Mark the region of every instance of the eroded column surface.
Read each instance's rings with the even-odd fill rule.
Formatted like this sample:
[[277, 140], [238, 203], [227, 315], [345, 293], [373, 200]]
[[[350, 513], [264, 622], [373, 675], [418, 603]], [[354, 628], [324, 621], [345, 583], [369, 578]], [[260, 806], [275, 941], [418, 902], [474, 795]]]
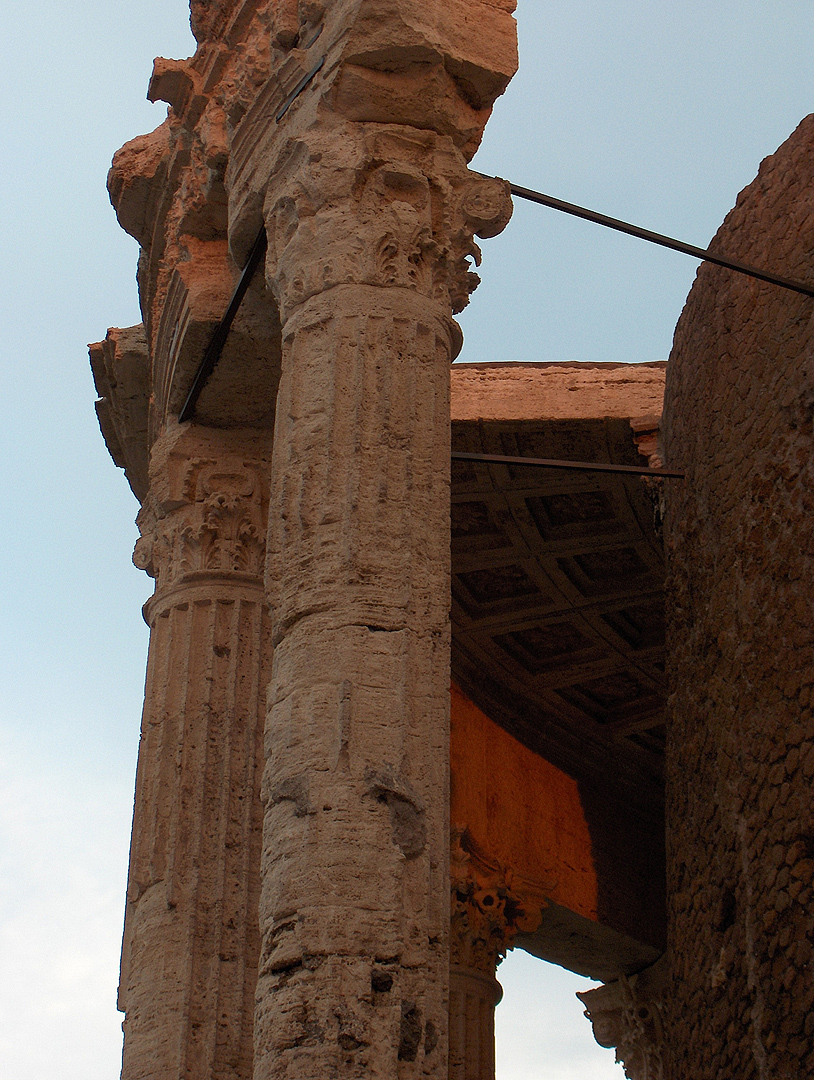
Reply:
[[261, 826], [259, 787], [265, 688], [270, 669], [270, 645], [262, 578], [267, 512], [267, 433], [230, 433], [176, 425], [161, 437], [151, 450], [150, 489], [138, 518], [141, 534], [134, 561], [156, 578], [156, 592], [144, 609], [151, 633], [137, 780], [119, 1002], [126, 1014], [122, 1080], [247, 1080], [252, 1074], [252, 1025], [259, 945], [257, 915]]
[[450, 314], [461, 307], [471, 286], [466, 263], [473, 229], [499, 231], [511, 212], [504, 185], [471, 177], [454, 145], [436, 134], [374, 125], [347, 125], [302, 136], [266, 203], [270, 279], [281, 304], [284, 356], [274, 444], [268, 587], [274, 615], [274, 667], [266, 731], [265, 810], [261, 928], [263, 936], [256, 1033], [257, 1077], [446, 1077], [448, 1005], [449, 535], [449, 366], [460, 341]]
[[[793, 1080], [814, 1075], [813, 891], [814, 885], [814, 715], [814, 624], [812, 614], [814, 483], [814, 344], [811, 299], [705, 265], [679, 323], [667, 375], [665, 438], [667, 464], [687, 470], [686, 482], [668, 482], [668, 659], [670, 667], [667, 778], [669, 945], [673, 979], [665, 1000], [665, 1074], [668, 1080], [714, 1077], [720, 1080]], [[763, 163], [758, 178], [742, 194], [713, 243], [728, 256], [810, 284], [814, 226], [811, 179], [814, 174], [814, 118], [808, 117], [778, 152]]]

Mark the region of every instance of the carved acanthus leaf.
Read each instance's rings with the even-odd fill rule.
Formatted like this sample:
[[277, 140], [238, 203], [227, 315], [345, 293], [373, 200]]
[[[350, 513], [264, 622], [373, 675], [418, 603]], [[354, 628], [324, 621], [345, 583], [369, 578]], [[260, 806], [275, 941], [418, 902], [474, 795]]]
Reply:
[[187, 575], [202, 573], [236, 574], [262, 576], [265, 549], [259, 468], [248, 465], [232, 470], [218, 468], [210, 461], [189, 461], [183, 488], [187, 500], [179, 504], [161, 505], [153, 498], [147, 500], [137, 520], [142, 534], [134, 553], [134, 562], [157, 580], [158, 588], [175, 583]]
[[530, 906], [513, 886], [513, 875], [510, 869], [488, 859], [474, 847], [466, 829], [461, 827], [452, 829], [451, 844], [451, 944], [450, 959], [452, 965], [481, 971], [491, 975], [519, 932], [533, 932], [541, 922], [540, 906]]
[[576, 994], [585, 1007], [585, 1015], [591, 1020], [595, 1039], [602, 1046], [616, 1049], [616, 1061], [622, 1064], [627, 1080], [663, 1080], [663, 1003], [666, 984], [666, 960], [663, 958], [649, 969], [629, 977], [624, 976], [597, 988]]
[[[415, 132], [401, 136], [376, 129], [348, 132], [346, 138], [329, 143], [312, 133], [303, 136], [288, 154], [289, 182], [281, 178], [276, 198], [266, 203], [265, 220], [269, 243], [267, 269], [284, 313], [318, 293], [347, 283], [413, 290], [458, 314], [479, 282], [470, 265], [481, 261], [474, 235], [489, 237], [503, 230], [511, 215], [512, 207], [508, 183], [471, 173], [459, 153], [432, 132]], [[297, 172], [307, 160], [308, 173]]]

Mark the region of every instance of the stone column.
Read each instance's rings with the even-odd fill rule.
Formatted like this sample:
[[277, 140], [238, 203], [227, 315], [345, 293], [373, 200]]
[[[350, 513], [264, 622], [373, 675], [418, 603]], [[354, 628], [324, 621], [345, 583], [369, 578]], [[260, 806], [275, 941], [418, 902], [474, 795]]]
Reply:
[[464, 898], [454, 894], [451, 924], [450, 957], [449, 1080], [495, 1080], [495, 1008], [502, 996], [502, 989], [495, 976], [495, 971], [506, 948], [502, 915], [505, 906], [495, 892], [480, 892]]
[[495, 1080], [495, 1009], [502, 997], [502, 989], [495, 976], [496, 970], [519, 931], [533, 932], [540, 923], [540, 904], [532, 902], [529, 907], [511, 886], [512, 871], [489, 861], [477, 848], [466, 827], [457, 826], [452, 829], [451, 860], [450, 1010], [449, 1045], [449, 1080]]
[[466, 260], [474, 228], [499, 231], [511, 211], [504, 184], [472, 178], [451, 142], [434, 134], [392, 126], [345, 124], [330, 132], [308, 133], [291, 148], [266, 205], [269, 279], [281, 305], [283, 357], [273, 455], [268, 588], [274, 614], [274, 665], [266, 732], [261, 962], [256, 1027], [256, 1078], [446, 1077], [448, 988], [449, 576], [449, 366], [461, 341], [450, 312], [463, 306], [471, 284]]
[[138, 769], [119, 1001], [126, 1014], [122, 1080], [246, 1080], [252, 1075], [252, 1022], [259, 942], [257, 919], [261, 817], [258, 793], [265, 689], [270, 667], [269, 632], [265, 613], [262, 573], [267, 513], [265, 434], [221, 432], [185, 426], [172, 428], [152, 447], [149, 492], [138, 519], [142, 534], [133, 559], [156, 579], [156, 593], [144, 608], [151, 634]]

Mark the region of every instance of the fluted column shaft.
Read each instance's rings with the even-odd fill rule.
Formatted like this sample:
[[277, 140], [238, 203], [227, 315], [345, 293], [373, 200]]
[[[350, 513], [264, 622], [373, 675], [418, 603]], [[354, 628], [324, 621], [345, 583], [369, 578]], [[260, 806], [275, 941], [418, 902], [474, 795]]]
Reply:
[[488, 972], [453, 964], [450, 973], [450, 1031], [449, 1072], [450, 1080], [495, 1080], [495, 1008], [502, 996], [502, 990], [493, 972]]
[[266, 733], [264, 884], [261, 914], [264, 943], [258, 995], [258, 1077], [433, 1075], [446, 1015], [446, 857], [439, 839], [445, 836], [448, 778], [448, 437], [449, 335], [433, 310], [406, 294], [391, 298], [339, 291], [308, 304], [288, 325], [275, 447], [272, 559], [275, 635], [274, 677]]
[[126, 1014], [122, 1080], [245, 1080], [252, 1075], [252, 1016], [259, 944], [257, 917], [261, 815], [258, 795], [264, 691], [271, 665], [262, 573], [267, 506], [262, 438], [186, 428], [164, 434], [152, 451], [150, 492], [139, 518], [142, 534], [135, 561], [158, 579], [155, 595], [144, 608], [151, 634], [138, 770], [120, 990], [120, 1007]]
[[473, 843], [467, 826], [455, 825], [451, 833], [451, 887], [449, 1074], [450, 1080], [495, 1080], [495, 1009], [502, 997], [502, 989], [495, 976], [496, 970], [520, 930], [533, 931], [539, 923], [539, 907], [534, 903], [529, 909], [523, 899], [511, 887], [512, 871], [496, 863], [490, 863]]

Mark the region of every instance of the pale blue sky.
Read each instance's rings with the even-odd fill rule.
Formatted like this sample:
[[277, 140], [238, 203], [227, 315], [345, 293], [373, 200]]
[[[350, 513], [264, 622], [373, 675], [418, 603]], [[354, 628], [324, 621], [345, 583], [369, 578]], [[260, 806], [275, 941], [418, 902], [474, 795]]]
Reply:
[[[184, 0], [45, 0], [29, 4], [0, 0], [4, 27], [2, 85], [4, 150], [0, 215], [3, 441], [0, 458], [2, 583], [0, 718], [0, 1058], [4, 1080], [110, 1080], [118, 1075], [120, 1036], [115, 994], [146, 637], [139, 610], [151, 583], [130, 565], [136, 504], [98, 435], [85, 345], [112, 326], [136, 323], [135, 244], [118, 229], [103, 184], [112, 153], [126, 140], [161, 123], [164, 107], [144, 100], [153, 56], [185, 57], [192, 47]], [[813, 107], [814, 36], [810, 0], [682, 0], [520, 0], [521, 71], [491, 121], [476, 167], [704, 246], [760, 163]], [[523, 203], [503, 237], [484, 243], [483, 284], [464, 316], [465, 360], [653, 360], [666, 358], [676, 319], [696, 270], [694, 261]], [[611, 1054], [595, 1047], [567, 977], [545, 983], [540, 965], [524, 958], [503, 968], [507, 1002], [498, 1011], [500, 1080], [622, 1080]]]

